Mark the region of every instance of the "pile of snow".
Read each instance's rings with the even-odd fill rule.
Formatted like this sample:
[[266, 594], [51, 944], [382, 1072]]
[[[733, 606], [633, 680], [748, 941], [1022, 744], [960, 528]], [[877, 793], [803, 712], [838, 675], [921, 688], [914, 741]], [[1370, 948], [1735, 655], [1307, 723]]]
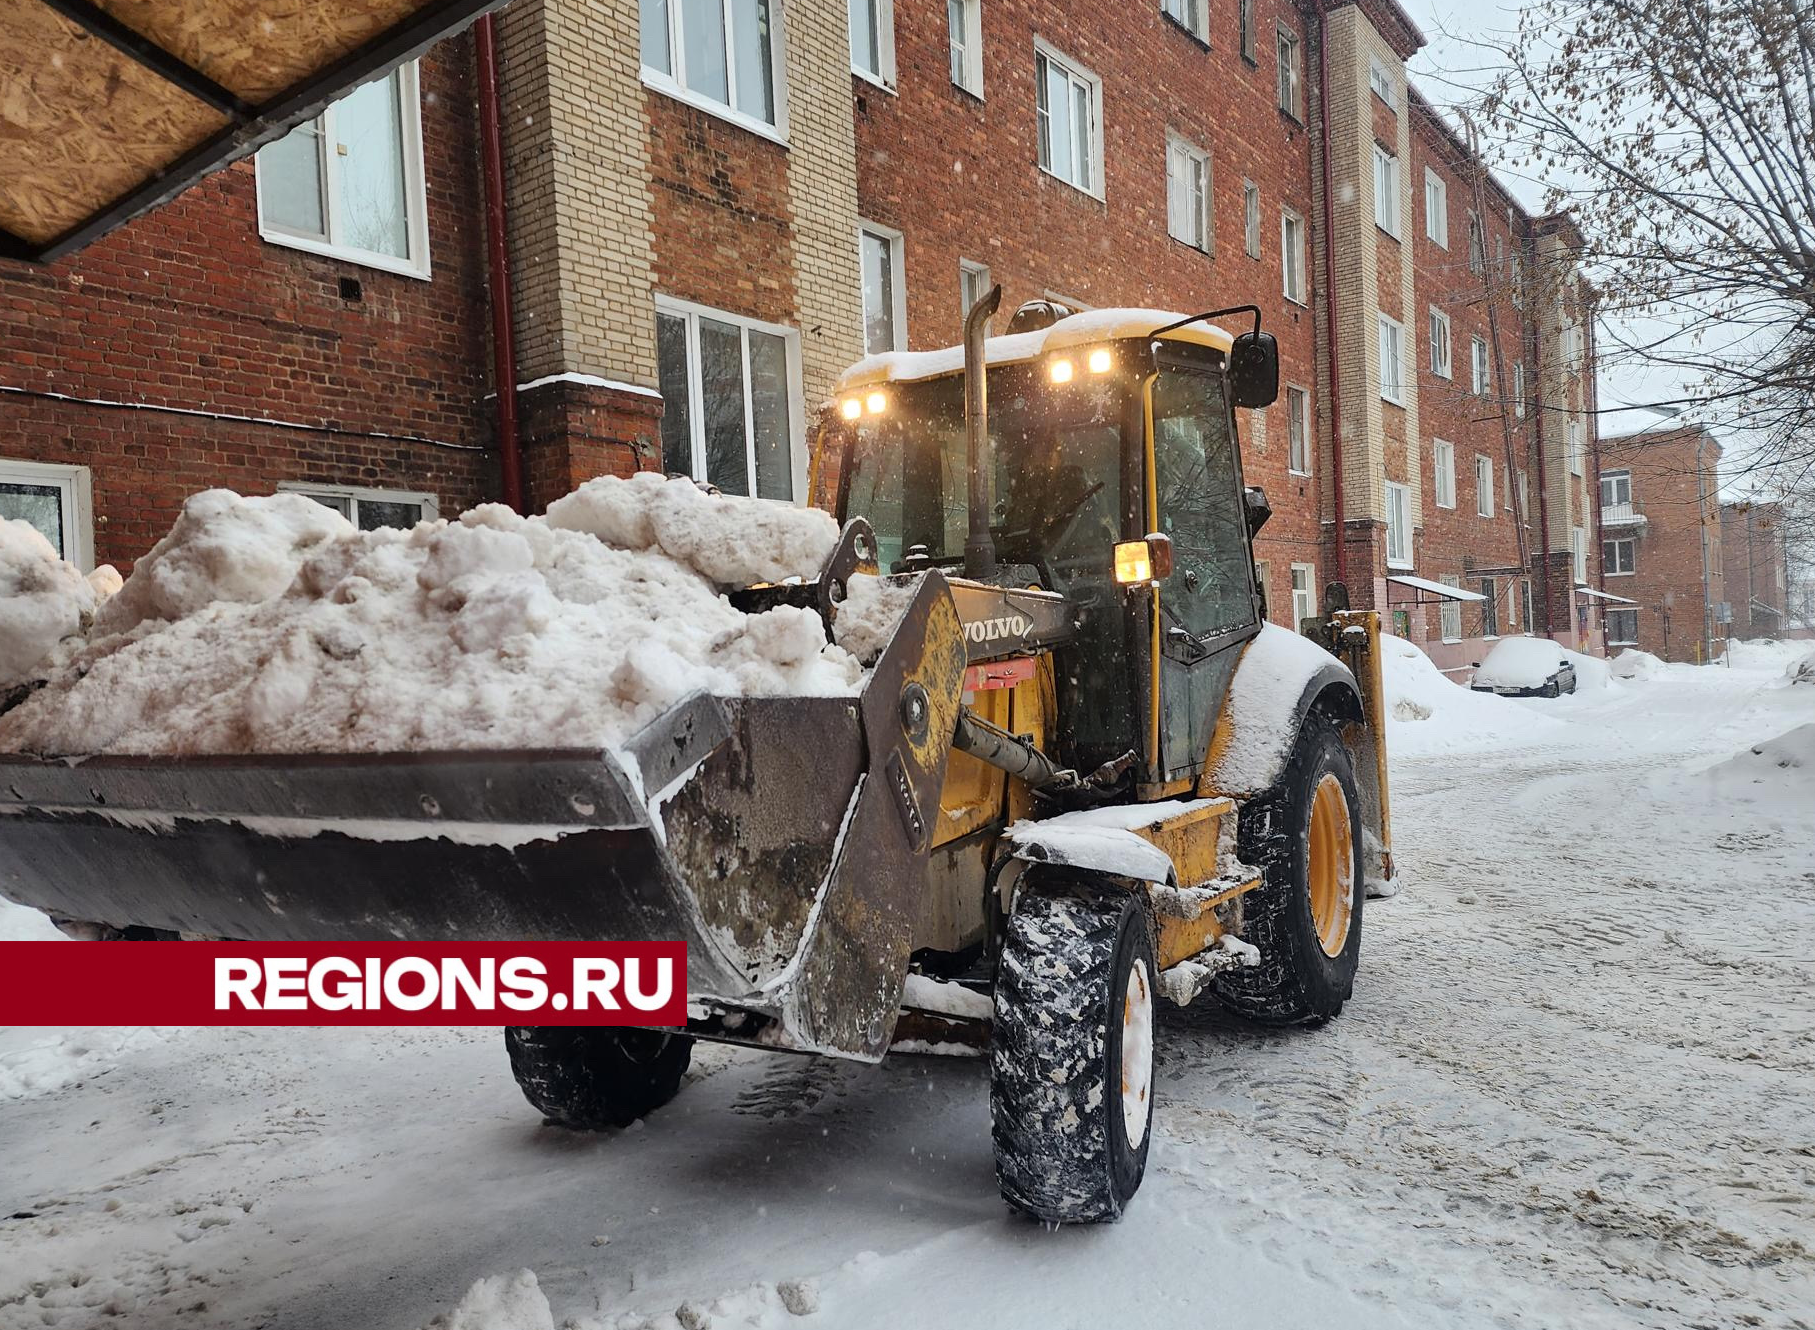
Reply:
[[1804, 812], [1815, 805], [1815, 723], [1807, 723], [1739, 753], [1700, 772], [1718, 795], [1744, 800], [1788, 803]]
[[433, 1319], [424, 1330], [554, 1330], [552, 1310], [535, 1274], [526, 1268], [512, 1274], [479, 1279], [452, 1311]]
[[1633, 648], [1626, 648], [1609, 665], [1611, 673], [1616, 677], [1624, 679], [1647, 679], [1655, 677], [1664, 667], [1664, 662], [1656, 655]]
[[48, 1035], [32, 1044], [0, 1053], [0, 1102], [40, 1096], [112, 1071], [129, 1052], [164, 1038], [159, 1031], [145, 1027], [116, 1027], [108, 1028], [80, 1028]]
[[1736, 669], [1768, 671], [1773, 674], [1780, 674], [1790, 665], [1798, 662], [1815, 648], [1808, 640], [1755, 639], [1729, 642], [1727, 649], [1717, 660]]
[[0, 692], [41, 676], [62, 641], [80, 635], [94, 614], [97, 598], [95, 587], [75, 568], [63, 560], [45, 537], [29, 523], [15, 519], [0, 519]]
[[1546, 730], [1555, 730], [1561, 723], [1492, 694], [1474, 692], [1445, 676], [1416, 644], [1394, 635], [1380, 634], [1384, 701], [1389, 731], [1386, 749], [1390, 755], [1539, 740]]
[[1522, 637], [1502, 638], [1489, 652], [1474, 675], [1474, 684], [1499, 688], [1537, 689], [1566, 662], [1575, 668], [1577, 692], [1598, 690], [1609, 686], [1611, 672], [1606, 661], [1569, 650], [1547, 637]]
[[[60, 755], [102, 752], [164, 754], [613, 746], [693, 690], [736, 696], [849, 694], [862, 678], [858, 660], [827, 638], [815, 612], [789, 606], [745, 616], [723, 595], [723, 587], [816, 575], [837, 542], [837, 524], [825, 513], [757, 499], [709, 495], [687, 480], [644, 475], [595, 479], [531, 519], [494, 504], [408, 530], [359, 531], [330, 509], [294, 494], [252, 499], [218, 489], [191, 497], [177, 523], [97, 614], [89, 641], [54, 669], [46, 686], [0, 718], [0, 749]], [[39, 636], [69, 631], [67, 615], [52, 620]]]
[[1792, 661], [1784, 669], [1784, 679], [1789, 684], [1815, 684], [1815, 651]]

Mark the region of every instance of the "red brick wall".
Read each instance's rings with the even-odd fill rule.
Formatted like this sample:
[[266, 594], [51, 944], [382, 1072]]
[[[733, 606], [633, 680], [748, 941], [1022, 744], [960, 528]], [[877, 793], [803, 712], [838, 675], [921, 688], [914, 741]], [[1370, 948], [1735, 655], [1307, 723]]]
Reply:
[[[1306, 128], [1276, 109], [1275, 19], [1302, 33], [1305, 22], [1294, 7], [1276, 0], [1256, 0], [1256, 65], [1241, 59], [1235, 5], [1210, 4], [1209, 49], [1162, 15], [1157, 4], [1131, 6], [1096, 0], [1060, 7], [1029, 0], [988, 0], [984, 5], [984, 98], [980, 101], [950, 83], [945, 5], [929, 0], [897, 0], [895, 33], [898, 79], [895, 95], [855, 78], [860, 209], [865, 219], [903, 232], [909, 344], [916, 349], [954, 344], [961, 338], [959, 259], [986, 263], [1004, 288], [1004, 309], [1055, 292], [1094, 306], [1154, 306], [1188, 312], [1254, 301], [1281, 344], [1282, 381], [1312, 389], [1313, 454], [1317, 443], [1311, 309], [1286, 302], [1281, 294], [1280, 211], [1284, 204], [1311, 220], [1311, 160]], [[1038, 169], [1034, 33], [1103, 80], [1104, 196], [1103, 202]], [[1270, 567], [1269, 604], [1278, 622], [1288, 618], [1290, 562], [1320, 562], [1315, 483], [1288, 473], [1284, 397], [1267, 415], [1264, 446], [1243, 415], [1245, 478], [1266, 488], [1275, 512], [1255, 551]], [[1166, 222], [1166, 145], [1169, 128], [1211, 153], [1214, 253], [1209, 255], [1169, 238]], [[1261, 258], [1244, 252], [1243, 180], [1261, 186]]]
[[[266, 494], [280, 481], [297, 480], [433, 492], [448, 511], [494, 494], [483, 237], [469, 41], [462, 37], [437, 47], [423, 61], [421, 82], [432, 280], [419, 280], [267, 243], [258, 234], [253, 166], [249, 160], [209, 177], [173, 201], [65, 260], [43, 268], [0, 261], [0, 384], [29, 392], [285, 421], [317, 428], [299, 429], [142, 409], [119, 409], [0, 391], [0, 458], [85, 465], [93, 469], [96, 559], [126, 565], [164, 532], [187, 493], [216, 484]], [[344, 276], [360, 281], [362, 300], [343, 300], [338, 286]]]
[[[1709, 440], [1700, 459], [1707, 476], [1701, 483], [1698, 517], [1697, 432], [1680, 430], [1604, 439], [1599, 443], [1601, 470], [1631, 470], [1633, 502], [1647, 520], [1641, 527], [1604, 527], [1603, 537], [1635, 539], [1635, 573], [1606, 576], [1605, 590], [1639, 602], [1638, 641], [1640, 648], [1671, 660], [1696, 661], [1703, 630], [1703, 519], [1708, 533], [1709, 600], [1717, 604], [1725, 595], [1719, 511], [1714, 479], [1721, 449]], [[1718, 640], [1726, 630], [1714, 624], [1710, 632]]]

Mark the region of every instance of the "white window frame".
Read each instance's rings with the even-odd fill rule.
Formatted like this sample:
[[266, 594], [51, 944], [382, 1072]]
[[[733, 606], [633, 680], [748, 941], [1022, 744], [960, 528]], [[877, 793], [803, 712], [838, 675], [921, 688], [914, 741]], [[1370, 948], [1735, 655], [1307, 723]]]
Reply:
[[1244, 252], [1251, 258], [1259, 260], [1262, 256], [1262, 209], [1259, 185], [1251, 180], [1244, 180]]
[[[1379, 368], [1379, 392], [1382, 400], [1403, 407], [1405, 382], [1404, 330], [1402, 324], [1383, 312], [1377, 312], [1377, 333]], [[1388, 373], [1389, 360], [1392, 365], [1392, 374]]]
[[[962, 258], [959, 259], [960, 319], [968, 316], [972, 303], [987, 293], [991, 285], [991, 267], [987, 264]], [[967, 294], [967, 286], [974, 288], [974, 295]]]
[[1482, 635], [1484, 639], [1496, 639], [1502, 635], [1498, 597], [1499, 583], [1495, 577], [1487, 576], [1479, 578], [1479, 589], [1483, 599], [1479, 603], [1482, 615]]
[[[1280, 111], [1303, 124], [1303, 77], [1302, 44], [1298, 35], [1282, 23], [1276, 23], [1276, 103]], [[1281, 61], [1282, 54], [1287, 58]]]
[[[1041, 38], [1035, 37], [1036, 120], [1035, 129], [1036, 160], [1041, 171], [1079, 191], [1100, 200], [1104, 198], [1103, 86], [1100, 77]], [[1067, 75], [1068, 86], [1081, 85], [1088, 89], [1091, 114], [1088, 184], [1082, 185], [1054, 171], [1048, 163], [1039, 162], [1038, 98], [1046, 83], [1042, 67], [1045, 63], [1055, 65]], [[1067, 134], [1071, 133], [1069, 98], [1066, 109]]]
[[1288, 473], [1308, 477], [1312, 471], [1312, 455], [1310, 425], [1309, 394], [1307, 388], [1288, 384], [1284, 391], [1288, 424]]
[[[1602, 543], [1603, 572], [1608, 576], [1634, 576], [1636, 572], [1636, 539], [1632, 537], [1604, 537]], [[1622, 561], [1618, 556], [1618, 548], [1625, 546], [1626, 554], [1624, 561], [1628, 566], [1622, 568], [1615, 566]], [[1609, 563], [1607, 556], [1609, 546], [1614, 547], [1616, 556], [1613, 562]]]
[[1487, 246], [1485, 228], [1480, 216], [1471, 209], [1467, 213], [1467, 260], [1470, 271], [1482, 276], [1485, 272], [1487, 257]]
[[[701, 318], [783, 338], [787, 363], [792, 503], [803, 507], [807, 497], [807, 456], [801, 342], [799, 328], [757, 320], [698, 303], [658, 294], [654, 297], [655, 312], [685, 320], [687, 370], [693, 477], [710, 481], [705, 472], [705, 419], [699, 322]], [[752, 494], [757, 489], [748, 337], [742, 337], [744, 406], [747, 472]]]
[[1454, 445], [1449, 441], [1433, 438], [1433, 483], [1434, 502], [1438, 508], [1455, 509], [1455, 484]]
[[[1386, 563], [1389, 568], [1410, 569], [1415, 566], [1415, 543], [1409, 484], [1387, 481], [1385, 487], [1387, 518], [1387, 552]], [[1396, 513], [1400, 522], [1393, 521]]]
[[1427, 239], [1447, 251], [1449, 243], [1447, 201], [1447, 182], [1428, 166], [1424, 172], [1425, 184], [1425, 222]]
[[1572, 566], [1575, 582], [1585, 584], [1586, 580], [1587, 562], [1586, 532], [1582, 526], [1571, 527], [1571, 544]]
[[1370, 54], [1369, 82], [1372, 93], [1397, 114], [1398, 107], [1397, 84], [1393, 75], [1380, 60], [1377, 56]]
[[88, 466], [45, 463], [0, 457], [0, 483], [36, 487], [54, 487], [59, 490], [60, 521], [65, 537], [64, 559], [85, 573], [94, 568], [92, 472]]
[[439, 499], [433, 493], [302, 481], [284, 481], [275, 486], [279, 493], [292, 493], [311, 498], [328, 498], [351, 501], [352, 511], [348, 517], [356, 526], [358, 522], [357, 506], [360, 502], [416, 504], [421, 510], [420, 521], [435, 521], [440, 517]]
[[1575, 320], [1571, 320], [1562, 326], [1560, 339], [1563, 365], [1567, 371], [1574, 372], [1580, 369], [1584, 358], [1585, 341], [1581, 324]]
[[1583, 457], [1585, 448], [1583, 436], [1583, 427], [1580, 421], [1571, 419], [1566, 424], [1566, 456], [1569, 474], [1577, 476], [1583, 475]]
[[1303, 216], [1291, 208], [1281, 208], [1282, 295], [1294, 304], [1308, 307], [1308, 289], [1306, 229]]
[[1491, 387], [1491, 375], [1487, 341], [1477, 334], [1471, 337], [1471, 392], [1478, 397], [1487, 395]]
[[[1293, 609], [1291, 627], [1295, 632], [1304, 619], [1318, 617], [1317, 598], [1316, 564], [1295, 562], [1290, 565]], [[1300, 587], [1299, 582], [1302, 573], [1305, 586]]]
[[[878, 69], [871, 71], [860, 66], [856, 50], [851, 50], [851, 71], [853, 75], [892, 93], [895, 89], [897, 77], [894, 45], [894, 0], [847, 0], [847, 7], [861, 4], [872, 8], [876, 28]], [[849, 16], [847, 11], [848, 33], [854, 42], [855, 30], [849, 23]], [[676, 4], [679, 0], [667, 0], [670, 5]], [[771, 7], [772, 23], [775, 10]]]
[[[1521, 467], [1517, 474], [1516, 494], [1518, 506], [1514, 515], [1516, 520], [1529, 527], [1530, 517], [1529, 473]], [[1525, 622], [1530, 623], [1529, 613]]]
[[1514, 402], [1515, 414], [1517, 418], [1523, 419], [1526, 414], [1526, 400], [1525, 369], [1524, 362], [1515, 362], [1513, 371], [1514, 385]]
[[1451, 327], [1450, 318], [1445, 312], [1432, 305], [1429, 309], [1428, 339], [1430, 346], [1430, 372], [1437, 377], [1451, 380], [1453, 373]]
[[950, 29], [950, 3], [956, 2], [962, 8], [963, 35], [960, 67], [961, 79], [952, 79], [953, 85], [980, 100], [984, 99], [983, 43], [981, 9], [982, 0], [948, 0], [947, 16], [948, 24], [948, 74], [950, 70], [950, 56], [952, 43]]
[[1475, 476], [1477, 496], [1477, 516], [1491, 519], [1495, 514], [1495, 501], [1493, 471], [1493, 459], [1478, 453], [1475, 458]]
[[[1600, 501], [1603, 508], [1623, 506], [1630, 506], [1632, 502], [1631, 470], [1625, 469], [1602, 470], [1599, 474]], [[1619, 496], [1619, 490], [1623, 483], [1626, 492], [1623, 500]]]
[[1258, 66], [1256, 51], [1256, 26], [1254, 14], [1255, 0], [1238, 0], [1237, 8], [1238, 26], [1238, 43], [1240, 56], [1251, 65]]
[[1399, 158], [1382, 144], [1375, 140], [1373, 144], [1374, 183], [1374, 217], [1377, 228], [1396, 239], [1400, 238]]
[[[1163, 15], [1199, 41], [1208, 43], [1207, 17], [1208, 0], [1160, 0], [1160, 8]], [[1178, 13], [1179, 8], [1185, 10], [1184, 14]]]
[[[729, 0], [721, 0], [726, 37], [728, 101], [722, 101], [684, 85], [680, 74], [664, 72], [646, 65], [640, 65], [641, 82], [652, 90], [702, 110], [761, 137], [786, 145], [788, 138], [788, 108], [784, 31], [786, 6], [779, 0], [770, 0], [769, 21], [770, 69], [774, 95], [775, 122], [771, 124], [736, 108], [736, 61], [732, 58], [729, 28]], [[677, 0], [666, 0], [664, 7], [668, 15], [668, 47], [670, 64], [679, 70], [683, 63], [683, 45], [680, 39], [681, 7]]]
[[264, 197], [266, 190], [262, 151], [254, 155], [258, 227], [261, 238], [267, 242], [421, 280], [431, 280], [431, 270], [426, 177], [422, 129], [419, 61], [411, 60], [397, 68], [397, 80], [409, 257], [404, 258], [373, 252], [337, 241], [334, 237], [342, 227], [339, 158], [327, 145], [338, 142], [335, 130], [338, 101], [327, 106], [313, 122], [317, 127], [325, 238], [292, 231], [265, 219]]
[[[899, 230], [859, 219], [857, 245], [860, 276], [860, 306], [862, 299], [861, 283], [865, 233], [887, 242], [889, 253], [891, 303], [892, 351], [904, 351], [908, 348], [905, 279], [904, 237]], [[862, 324], [867, 336], [868, 308], [862, 310]]]
[[[1604, 623], [1606, 627], [1607, 646], [1636, 646], [1638, 642], [1638, 606], [1608, 606], [1604, 616]], [[1612, 633], [1611, 626], [1615, 615], [1631, 617], [1632, 630], [1630, 636], [1617, 637]]]
[[[1462, 637], [1462, 602], [1445, 598], [1439, 604], [1439, 633], [1441, 640], [1447, 643], [1459, 642]], [[1459, 575], [1445, 574], [1436, 579], [1445, 586], [1460, 589]]]
[[[1211, 156], [1208, 151], [1180, 135], [1169, 131], [1166, 140], [1167, 230], [1171, 238], [1205, 254], [1214, 254], [1214, 235], [1212, 227], [1212, 204], [1213, 181]], [[1196, 214], [1187, 220], [1195, 225], [1198, 233], [1195, 237], [1180, 235], [1175, 227], [1174, 189], [1181, 184], [1174, 171], [1181, 165], [1194, 165], [1201, 170], [1202, 194], [1193, 205], [1188, 196], [1184, 203]], [[1192, 188], [1187, 180], [1182, 186], [1188, 191]]]

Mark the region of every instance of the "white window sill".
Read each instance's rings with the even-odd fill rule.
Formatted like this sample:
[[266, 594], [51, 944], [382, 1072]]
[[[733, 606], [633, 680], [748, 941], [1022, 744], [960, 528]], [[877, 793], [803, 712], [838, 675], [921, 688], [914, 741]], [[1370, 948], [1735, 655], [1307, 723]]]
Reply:
[[1377, 220], [1376, 225], [1377, 231], [1402, 244], [1402, 236], [1398, 233], [1394, 232], [1382, 225]]
[[986, 100], [982, 87], [974, 88], [966, 84], [953, 80], [950, 86], [982, 103]]
[[1439, 639], [1441, 644], [1450, 645], [1456, 645], [1461, 643], [1463, 639], [1459, 637], [1454, 637], [1444, 636]]
[[1452, 502], [1448, 503], [1436, 499], [1435, 504], [1436, 508], [1453, 511], [1456, 505]]
[[1432, 376], [1447, 381], [1453, 381], [1453, 373], [1449, 370], [1439, 370], [1433, 369], [1431, 372]]
[[1189, 239], [1168, 233], [1170, 239], [1182, 246], [1209, 257], [1213, 253], [1208, 245], [1195, 242]]
[[1088, 188], [1077, 184], [1053, 171], [1048, 167], [1043, 165], [1039, 167], [1041, 173], [1067, 186], [1077, 192], [1100, 202], [1104, 201], [1104, 195], [1101, 189]]
[[1385, 403], [1404, 409], [1403, 397], [1392, 397], [1382, 392], [1379, 399]]
[[[685, 88], [668, 75], [645, 67], [642, 71], [641, 82], [650, 90], [706, 112], [723, 121], [787, 148], [788, 144], [785, 127], [785, 110], [778, 111], [780, 124], [772, 125], [707, 96]], [[779, 80], [776, 90], [777, 106], [782, 107]]]
[[1309, 308], [1308, 299], [1301, 296], [1295, 296], [1288, 292], [1284, 292], [1283, 297], [1286, 301], [1302, 308]]
[[1492, 520], [1495, 514], [1491, 512], [1483, 512], [1477, 509], [1477, 517], [1484, 520]]
[[338, 245], [323, 240], [295, 235], [260, 225], [260, 237], [270, 243], [357, 265], [426, 281], [433, 280], [428, 263], [419, 264], [408, 260]]
[[1606, 570], [1604, 575], [1608, 577], [1631, 577], [1636, 575], [1636, 570], [1624, 571], [1625, 572]]
[[881, 75], [857, 68], [853, 66], [851, 71], [853, 76], [893, 96], [897, 94], [895, 83], [891, 80]]
[[1305, 478], [1310, 478], [1311, 474], [1309, 471], [1288, 467], [1288, 474], [1294, 476]]
[[1386, 560], [1386, 566], [1391, 569], [1396, 569], [1409, 571], [1415, 567], [1414, 561], [1408, 560], [1395, 560], [1390, 558]]

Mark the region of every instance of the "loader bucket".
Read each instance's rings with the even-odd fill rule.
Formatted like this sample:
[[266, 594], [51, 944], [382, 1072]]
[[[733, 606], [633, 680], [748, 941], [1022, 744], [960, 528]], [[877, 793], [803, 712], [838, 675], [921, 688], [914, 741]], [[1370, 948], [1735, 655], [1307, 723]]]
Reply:
[[66, 762], [0, 754], [0, 894], [59, 918], [258, 941], [409, 940], [685, 940], [690, 1002], [769, 1016], [789, 1045], [873, 1060], [886, 1050], [906, 969], [914, 893], [920, 889], [965, 663], [962, 631], [945, 580], [931, 572], [856, 697], [686, 698], [613, 752], [566, 749], [187, 758], [99, 757]]

